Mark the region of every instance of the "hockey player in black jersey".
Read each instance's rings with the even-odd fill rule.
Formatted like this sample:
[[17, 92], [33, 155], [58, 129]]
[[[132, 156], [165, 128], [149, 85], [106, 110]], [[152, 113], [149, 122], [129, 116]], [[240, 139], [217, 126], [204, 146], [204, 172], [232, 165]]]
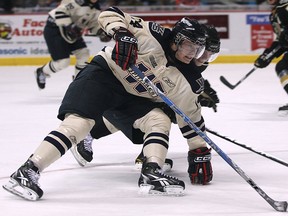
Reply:
[[[162, 173], [161, 168], [166, 158], [171, 120], [160, 108], [155, 108], [154, 103], [163, 101], [140, 80], [129, 71], [130, 65], [135, 65], [142, 70], [148, 78], [158, 86], [204, 133], [205, 125], [198, 99], [204, 88], [204, 80], [200, 72], [193, 71], [194, 65], [191, 60], [200, 58], [205, 50], [206, 37], [203, 29], [197, 21], [183, 18], [176, 23], [172, 31], [154, 22], [147, 22], [140, 18], [131, 16], [117, 8], [113, 7], [104, 11], [99, 15], [98, 20], [102, 29], [115, 40], [115, 47], [106, 47], [81, 71], [69, 86], [63, 99], [57, 117], [62, 121], [59, 127], [49, 133], [25, 163], [15, 172], [11, 176], [9, 182], [3, 185], [4, 189], [25, 199], [36, 200], [42, 197], [43, 192], [38, 183], [39, 175], [43, 170], [61, 157], [74, 145], [82, 141], [107, 110], [126, 106], [130, 103], [145, 103], [145, 107], [149, 106], [149, 103], [153, 103], [151, 110], [147, 115], [143, 115], [139, 109], [139, 118], [134, 123], [134, 127], [144, 132], [146, 145], [143, 151], [146, 158], [142, 168], [138, 183], [141, 188], [145, 188], [160, 194], [177, 195], [182, 195], [185, 188], [185, 183], [174, 177]], [[208, 164], [205, 168], [209, 170], [210, 175], [204, 177], [204, 181], [209, 182], [212, 178], [212, 169], [209, 155], [211, 150], [207, 148], [207, 143], [191, 128], [187, 124], [180, 116], [176, 115], [177, 124], [187, 141], [189, 153], [194, 151], [196, 156], [201, 154], [201, 160], [193, 160], [193, 162]], [[156, 143], [153, 141], [157, 131]], [[196, 171], [200, 167], [196, 165]]]
[[[281, 85], [283, 86], [284, 90], [288, 96], [288, 36], [288, 0], [267, 0], [268, 4], [273, 5], [272, 11], [270, 15], [270, 20], [273, 30], [276, 35], [276, 40], [272, 43], [270, 47], [266, 48], [262, 54], [255, 61], [254, 65], [259, 68], [264, 68], [268, 66], [273, 59], [280, 56], [284, 54], [282, 58], [276, 65], [276, 73], [280, 80]], [[288, 116], [288, 104], [284, 105], [278, 109], [279, 115], [283, 115]], [[267, 58], [266, 57], [271, 51], [272, 53], [274, 49], [275, 50], [274, 54]]]
[[74, 55], [76, 59], [75, 71], [75, 75], [83, 68], [86, 66], [86, 62], [88, 62], [90, 56], [89, 51], [83, 38], [81, 33], [85, 30], [88, 30], [91, 35], [98, 36], [102, 42], [108, 42], [111, 38], [102, 31], [98, 24], [98, 17], [100, 13], [100, 6], [97, 0], [70, 0], [68, 1], [62, 1], [58, 7], [50, 11], [44, 30], [44, 37], [50, 54], [52, 59], [46, 64], [39, 68], [37, 68], [35, 72], [37, 84], [40, 89], [44, 89], [46, 84], [46, 77], [50, 77], [52, 74], [64, 69], [70, 65], [70, 55]]

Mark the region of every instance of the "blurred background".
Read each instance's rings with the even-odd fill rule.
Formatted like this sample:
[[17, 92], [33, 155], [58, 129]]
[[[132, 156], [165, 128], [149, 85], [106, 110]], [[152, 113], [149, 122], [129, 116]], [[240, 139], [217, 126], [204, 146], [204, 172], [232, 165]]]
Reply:
[[[154, 21], [166, 27], [171, 27], [180, 19], [185, 16], [193, 19], [197, 19], [200, 23], [205, 24], [213, 25], [217, 30], [221, 39], [221, 45], [220, 54], [214, 63], [253, 63], [258, 56], [267, 47], [269, 47], [275, 38], [269, 18], [271, 7], [266, 0], [99, 0], [102, 10], [112, 6], [117, 6], [124, 11], [132, 15], [140, 17], [147, 21]], [[50, 60], [49, 53], [43, 35], [43, 30], [48, 16], [48, 12], [59, 5], [62, 0], [0, 0], [0, 66], [9, 65], [41, 65]], [[84, 34], [86, 43], [90, 50], [91, 57], [98, 53], [103, 47], [108, 45], [114, 46], [113, 41], [108, 44], [100, 41], [98, 37], [93, 37]], [[72, 64], [75, 62], [72, 56]]]
[[[153, 10], [165, 10], [170, 9], [174, 10], [175, 8], [180, 9], [186, 9], [190, 8], [194, 10], [216, 10], [220, 9], [225, 10], [266, 10], [268, 6], [265, 0], [100, 0], [103, 9], [112, 5], [122, 7], [127, 10], [139, 11], [148, 9]], [[41, 12], [48, 11], [56, 6], [62, 0], [0, 0], [0, 13], [5, 14], [18, 13], [22, 13]]]

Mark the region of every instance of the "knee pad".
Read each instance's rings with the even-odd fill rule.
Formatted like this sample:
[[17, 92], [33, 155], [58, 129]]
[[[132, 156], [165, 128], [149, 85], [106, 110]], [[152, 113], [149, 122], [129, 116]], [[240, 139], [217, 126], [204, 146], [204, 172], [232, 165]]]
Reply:
[[[50, 70], [55, 73], [56, 72], [57, 72], [66, 68], [70, 65], [70, 58], [65, 58], [67, 59], [62, 59], [55, 61], [50, 61], [48, 65]], [[44, 72], [46, 71], [43, 68]]]
[[139, 129], [143, 132], [145, 133], [145, 135], [152, 132], [158, 132], [163, 133], [169, 135], [169, 132], [171, 128], [171, 121], [169, 117], [160, 109], [159, 108], [155, 108], [152, 110], [144, 116], [136, 120], [133, 125], [134, 128]]
[[76, 60], [75, 70], [75, 74], [76, 76], [78, 72], [86, 66], [88, 61], [89, 61], [90, 53], [88, 49], [89, 48], [83, 48], [73, 51], [74, 56], [75, 54]]
[[73, 51], [74, 56], [75, 54], [76, 60], [76, 65], [87, 65], [85, 64], [89, 61], [90, 53], [88, 48], [83, 48]]
[[62, 122], [57, 130], [59, 132], [65, 135], [71, 141], [73, 145], [75, 145], [85, 138], [95, 124], [95, 121], [91, 119], [84, 118], [74, 114], [68, 114]]

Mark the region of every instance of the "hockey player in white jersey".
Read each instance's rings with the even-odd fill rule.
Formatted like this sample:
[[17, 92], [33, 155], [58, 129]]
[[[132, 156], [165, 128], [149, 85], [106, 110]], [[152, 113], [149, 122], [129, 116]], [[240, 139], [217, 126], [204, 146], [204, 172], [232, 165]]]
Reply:
[[[143, 144], [145, 134], [141, 131], [133, 127], [133, 123], [136, 121], [134, 113], [140, 109], [144, 109], [142, 103], [141, 105], [133, 103], [129, 105], [126, 109], [112, 109], [104, 113], [103, 119], [99, 119], [98, 124], [94, 126], [86, 138], [77, 145], [71, 148], [73, 155], [81, 167], [84, 166], [93, 159], [93, 153], [92, 142], [94, 138], [99, 139], [114, 133], [120, 130], [135, 144]], [[216, 59], [220, 50], [220, 38], [215, 27], [207, 25], [203, 25], [206, 32], [206, 42], [205, 51], [199, 59], [193, 59], [194, 63], [197, 67], [193, 69], [202, 72], [207, 68], [208, 64]], [[211, 87], [209, 82], [205, 79], [204, 91], [199, 95], [198, 100], [202, 106], [211, 107], [216, 113], [217, 109], [217, 103], [219, 103], [219, 99], [215, 90]], [[201, 176], [210, 175], [205, 173], [206, 169], [201, 169], [205, 171], [199, 173], [191, 168], [197, 164], [190, 164], [189, 177], [191, 177], [191, 183], [206, 184], [205, 179]], [[168, 115], [172, 122], [176, 123], [175, 118], [175, 113], [167, 106], [164, 105], [160, 108]], [[135, 167], [140, 170], [145, 157], [142, 149], [141, 153], [138, 156], [135, 161]], [[166, 171], [170, 171], [173, 165], [173, 161], [167, 157], [161, 170]], [[156, 103], [155, 106], [159, 106]]]
[[[205, 49], [206, 36], [201, 26], [197, 21], [184, 18], [177, 22], [172, 30], [165, 28], [154, 22], [146, 22], [140, 18], [131, 16], [117, 8], [113, 7], [104, 11], [99, 15], [98, 20], [103, 30], [115, 40], [115, 47], [105, 47], [77, 76], [68, 88], [59, 109], [58, 118], [63, 121], [58, 128], [50, 132], [44, 139], [39, 146], [23, 165], [11, 175], [9, 182], [2, 186], [6, 190], [25, 199], [37, 200], [43, 196], [43, 192], [39, 185], [38, 180], [41, 172], [67, 152], [72, 146], [83, 140], [106, 110], [126, 106], [131, 102], [140, 103], [162, 102], [142, 81], [128, 70], [131, 65], [135, 65], [144, 72], [146, 76], [158, 86], [180, 109], [184, 111], [201, 130], [205, 131], [204, 119], [201, 114], [201, 107], [198, 102], [198, 95], [204, 90], [204, 80], [201, 73], [193, 71], [192, 59], [201, 57]], [[176, 195], [182, 195], [185, 188], [185, 183], [177, 178], [161, 173], [161, 167], [166, 157], [168, 140], [169, 124], [161, 124], [160, 128], [156, 123], [157, 131], [162, 131], [162, 143], [149, 144], [145, 152], [146, 160], [143, 165], [138, 184], [161, 194]], [[205, 141], [178, 116], [176, 116], [177, 122], [183, 135], [187, 140], [189, 151], [194, 150], [201, 155], [210, 154]], [[153, 135], [154, 125], [150, 127], [145, 122], [146, 118], [140, 118], [135, 123], [135, 127]], [[157, 121], [171, 121], [159, 107], [156, 111]], [[208, 165], [211, 175], [205, 177], [208, 183], [212, 177], [212, 167]], [[206, 160], [210, 164], [210, 157], [198, 157]], [[147, 136], [148, 142], [153, 142], [153, 138]]]
[[44, 30], [44, 37], [50, 54], [52, 59], [46, 64], [39, 68], [37, 68], [35, 72], [37, 84], [40, 89], [45, 89], [46, 77], [50, 77], [52, 74], [64, 69], [70, 65], [70, 55], [74, 55], [76, 59], [75, 71], [75, 75], [83, 68], [84, 68], [90, 57], [89, 51], [82, 36], [83, 31], [86, 30], [92, 35], [98, 36], [102, 42], [108, 42], [111, 38], [102, 31], [98, 24], [98, 17], [100, 13], [100, 6], [97, 0], [62, 0], [59, 6], [48, 13], [48, 18]]

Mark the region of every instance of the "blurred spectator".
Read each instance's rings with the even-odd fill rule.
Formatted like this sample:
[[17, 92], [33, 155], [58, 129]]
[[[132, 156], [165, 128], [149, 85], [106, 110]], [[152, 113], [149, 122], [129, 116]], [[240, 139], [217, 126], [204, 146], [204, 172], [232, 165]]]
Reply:
[[39, 6], [50, 7], [56, 7], [60, 4], [61, 0], [38, 0], [38, 2]]
[[247, 5], [251, 4], [253, 5], [257, 3], [255, 2], [259, 0], [216, 0], [218, 1], [214, 0], [201, 0], [201, 4], [206, 5], [213, 5], [218, 4], [227, 5], [232, 4]]
[[2, 0], [1, 5], [0, 3], [0, 7], [4, 8], [3, 9], [3, 11], [0, 11], [0, 13], [5, 14], [12, 14], [14, 13], [13, 9], [14, 5], [13, 4], [13, 0]]
[[[171, 5], [186, 5], [190, 6], [199, 5], [253, 5], [260, 5], [267, 4], [265, 0], [97, 0], [104, 8], [111, 6], [147, 6], [162, 5], [166, 6]], [[3, 10], [0, 9], [0, 13], [6, 13], [4, 14], [14, 13], [12, 8], [29, 8], [40, 7], [47, 8], [45, 7], [54, 8], [60, 4], [61, 0], [0, 0], [0, 8], [3, 8]]]
[[202, 1], [198, 0], [175, 0], [175, 4], [178, 5], [200, 5], [200, 2]]
[[266, 0], [256, 0], [256, 4], [259, 5], [265, 3], [266, 3], [267, 5]]
[[34, 7], [38, 4], [38, 0], [14, 0], [13, 3], [14, 3], [14, 7], [25, 8]]

